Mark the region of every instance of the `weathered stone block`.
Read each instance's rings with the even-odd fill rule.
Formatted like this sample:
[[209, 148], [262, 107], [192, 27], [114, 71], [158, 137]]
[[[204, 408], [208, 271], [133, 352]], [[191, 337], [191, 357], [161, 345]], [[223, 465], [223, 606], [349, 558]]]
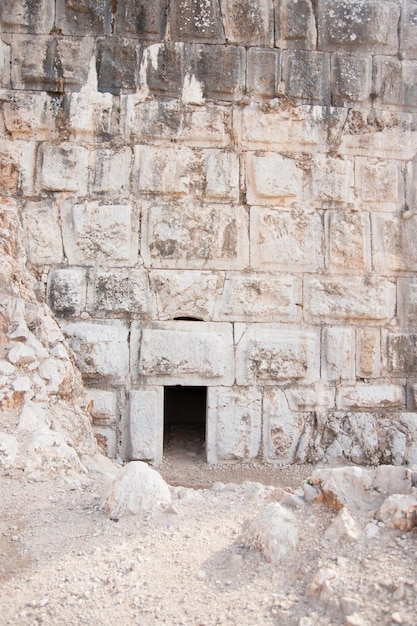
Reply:
[[247, 198], [249, 204], [271, 204], [273, 200], [278, 200], [282, 203], [288, 200], [292, 202], [301, 200], [303, 196], [303, 171], [297, 167], [296, 162], [292, 159], [273, 153], [268, 153], [262, 156], [248, 152], [246, 169], [247, 175]]
[[353, 177], [353, 162], [350, 160], [333, 158], [328, 156], [318, 154], [314, 158], [314, 163], [312, 173], [312, 194], [314, 199], [330, 204], [337, 203], [348, 203], [352, 197]]
[[244, 47], [240, 46], [225, 46], [203, 45], [201, 46], [190, 46], [189, 50], [192, 57], [192, 61], [195, 68], [194, 73], [196, 79], [202, 86], [202, 93], [204, 98], [229, 101], [239, 100], [243, 94], [246, 82], [245, 78], [246, 64], [246, 52]]
[[158, 320], [172, 320], [178, 317], [189, 317], [208, 321], [212, 321], [216, 297], [223, 290], [224, 279], [223, 275], [205, 271], [167, 270], [151, 270], [150, 275], [151, 289], [156, 296], [158, 315]]
[[208, 436], [206, 445], [207, 449], [207, 462], [216, 463], [220, 460], [245, 460], [256, 458], [260, 452], [261, 432], [261, 393], [256, 389], [251, 388], [245, 389], [233, 387], [229, 388], [219, 387], [209, 387], [208, 392], [207, 425]]
[[417, 216], [413, 215], [408, 219], [408, 214], [406, 213], [401, 216], [391, 214], [378, 213], [371, 216], [372, 221], [373, 241], [373, 260], [376, 271], [398, 271], [402, 270], [409, 271], [415, 271], [417, 268], [417, 250], [415, 244], [417, 233]]
[[138, 191], [155, 194], [189, 195], [194, 176], [198, 165], [198, 156], [192, 149], [185, 147], [164, 147], [142, 146], [135, 146], [135, 166], [138, 173]]
[[196, 40], [209, 43], [220, 43], [224, 42], [223, 26], [222, 24], [219, 0], [203, 0], [199, 3], [194, 0], [171, 0], [170, 7], [170, 32], [172, 41], [188, 41], [192, 42]]
[[341, 154], [359, 156], [388, 159], [407, 160], [414, 158], [417, 133], [410, 113], [382, 111], [373, 110], [366, 113], [357, 110], [351, 109], [348, 114], [340, 139], [338, 149]]
[[117, 384], [124, 384], [129, 370], [129, 329], [127, 325], [120, 322], [101, 324], [90, 322], [70, 322], [62, 320], [60, 324], [62, 330], [75, 354], [77, 366], [86, 380], [104, 380]]
[[353, 386], [340, 386], [337, 392], [336, 402], [338, 410], [345, 409], [358, 409], [403, 408], [405, 404], [405, 396], [403, 387], [391, 384], [365, 384], [357, 383]]
[[350, 328], [336, 327], [326, 327], [323, 332], [323, 348], [322, 371], [322, 377], [326, 380], [330, 381], [351, 380], [355, 380], [355, 337], [354, 330]]
[[29, 142], [25, 140], [16, 139], [12, 141], [0, 141], [0, 186], [4, 195], [14, 195], [19, 192], [23, 197], [33, 198], [38, 195], [38, 190], [35, 186], [35, 173], [38, 169], [37, 162], [37, 150], [38, 146], [35, 141]]
[[10, 149], [10, 141], [8, 147], [4, 144], [0, 146], [0, 186], [2, 190], [2, 195], [8, 195], [15, 196], [18, 192], [20, 180], [20, 172], [19, 155], [13, 153]]
[[140, 69], [140, 83], [142, 92], [146, 95], [149, 92], [166, 97], [178, 97], [182, 94], [183, 81], [185, 73], [184, 61], [185, 47], [183, 43], [162, 42], [153, 44], [144, 49]]
[[163, 144], [170, 140], [174, 140], [192, 146], [208, 147], [212, 145], [220, 147], [227, 147], [231, 141], [231, 111], [230, 107], [209, 103], [203, 107], [199, 106], [182, 105], [178, 100], [160, 101], [153, 100], [142, 103], [137, 96], [122, 96], [122, 112], [124, 132], [127, 139], [131, 139], [137, 142]]
[[397, 309], [398, 321], [402, 330], [414, 331], [417, 317], [417, 277], [413, 276], [409, 276], [407, 277], [400, 277], [397, 279], [398, 289], [398, 296]]
[[41, 167], [40, 184], [41, 188], [46, 191], [70, 191], [77, 192], [81, 195], [85, 195], [87, 190], [88, 170], [88, 151], [83, 147], [71, 143], [51, 144], [41, 144], [40, 153], [40, 163]]
[[127, 38], [138, 37], [142, 40], [156, 40], [163, 39], [165, 34], [168, 10], [167, 10], [168, 0], [125, 0], [117, 5], [116, 12], [114, 18], [114, 30], [116, 35], [120, 35]]
[[251, 273], [249, 274], [227, 273], [221, 296], [217, 297], [214, 319], [223, 321], [252, 322], [296, 322], [300, 320], [301, 314], [301, 280], [299, 276]]
[[226, 39], [229, 43], [236, 43], [244, 45], [256, 45], [268, 47], [273, 46], [273, 34], [274, 30], [273, 19], [273, 0], [221, 0], [221, 9]]
[[111, 94], [97, 93], [95, 85], [88, 89], [83, 88], [80, 93], [72, 93], [70, 97], [69, 123], [72, 133], [70, 138], [74, 141], [93, 142], [100, 141], [106, 141], [110, 139], [114, 130], [112, 127], [112, 115], [114, 102]]
[[328, 53], [305, 51], [307, 50], [292, 50], [285, 53], [283, 73], [285, 80], [285, 95], [296, 100], [306, 100], [310, 103], [323, 104], [328, 102], [329, 84], [330, 59]]
[[251, 207], [251, 263], [253, 268], [271, 270], [271, 268], [287, 271], [312, 271], [324, 267], [323, 238], [322, 218], [318, 212], [312, 213], [301, 210], [274, 209], [259, 207]]
[[56, 105], [56, 101], [45, 93], [33, 93], [11, 92], [3, 106], [4, 121], [5, 127], [13, 138], [20, 138], [28, 140], [48, 140], [53, 136], [56, 126], [56, 118], [57, 112]]
[[371, 251], [370, 222], [368, 213], [356, 211], [349, 211], [328, 211], [325, 218], [326, 230], [327, 252], [327, 265], [330, 269], [339, 271], [356, 269], [361, 270], [371, 270]]
[[91, 414], [95, 423], [99, 422], [106, 424], [111, 424], [115, 425], [118, 421], [118, 411], [117, 392], [114, 390], [108, 390], [93, 388], [87, 388], [86, 393], [88, 400], [92, 403]]
[[150, 319], [152, 309], [147, 272], [141, 269], [137, 270], [114, 269], [112, 270], [96, 269], [89, 277], [88, 302], [88, 308], [96, 317], [129, 314], [132, 318]]
[[34, 3], [30, 0], [2, 0], [0, 8], [0, 30], [4, 33], [15, 33], [48, 34], [52, 29], [54, 25], [54, 17], [55, 13], [54, 0], [40, 0]]
[[130, 415], [129, 424], [130, 443], [129, 448], [129, 458], [132, 460], [146, 460], [162, 463], [163, 439], [164, 391], [162, 386], [154, 387], [150, 386], [143, 389], [138, 389], [132, 390], [130, 394], [129, 411]]
[[405, 0], [402, 2], [401, 21], [400, 46], [400, 52], [403, 52], [407, 58], [417, 58], [417, 7], [416, 0]]
[[362, 102], [367, 101], [371, 93], [372, 67], [372, 57], [355, 54], [345, 54], [337, 53], [332, 55], [331, 64], [331, 88], [332, 104], [336, 106], [343, 106], [353, 101]]
[[381, 342], [380, 329], [372, 328], [357, 328], [356, 333], [356, 354], [357, 356], [356, 371], [357, 376], [361, 378], [379, 378], [381, 371]]
[[29, 262], [40, 265], [51, 264], [55, 263], [59, 264], [63, 262], [62, 238], [57, 207], [46, 202], [31, 202], [26, 204], [22, 217], [25, 240], [25, 247]]
[[0, 88], [9, 88], [10, 86], [11, 72], [10, 74], [11, 58], [11, 47], [6, 43], [0, 39]]
[[91, 35], [95, 36], [105, 34], [110, 32], [111, 18], [111, 3], [106, 0], [56, 0], [56, 25], [64, 35], [80, 36]]
[[77, 264], [82, 263], [86, 265], [106, 264], [113, 265], [132, 265], [136, 263], [138, 254], [138, 221], [133, 210], [130, 205], [99, 205], [96, 201], [80, 205], [74, 205], [69, 202], [62, 206], [63, 236], [66, 255], [71, 264]]
[[378, 0], [321, 0], [319, 7], [320, 20], [319, 33], [319, 45], [324, 50], [336, 51], [342, 48], [354, 50], [361, 50], [374, 53], [395, 55], [398, 50], [398, 37], [397, 33], [401, 9], [399, 3], [394, 0], [386, 0], [382, 3]]
[[417, 371], [417, 335], [414, 333], [390, 333], [388, 336], [388, 366], [389, 372], [398, 375], [402, 375], [415, 374]]
[[114, 94], [118, 94], [122, 91], [130, 91], [135, 90], [139, 80], [138, 74], [141, 56], [141, 51], [137, 42], [129, 40], [116, 38], [98, 40], [97, 45], [97, 59], [96, 63], [98, 82], [98, 91]]
[[249, 48], [247, 55], [246, 89], [251, 97], [258, 97], [273, 98], [278, 94], [281, 77], [281, 50], [274, 50], [253, 48]]
[[403, 71], [404, 89], [404, 99], [403, 103], [405, 108], [415, 110], [417, 105], [416, 103], [417, 93], [417, 62], [413, 61], [405, 60], [402, 67]]
[[23, 35], [14, 35], [12, 41], [12, 88], [17, 89], [39, 90], [58, 93], [66, 91], [77, 91], [86, 83], [91, 59], [93, 55], [93, 39], [85, 37], [83, 39], [41, 36], [31, 37]]
[[203, 385], [207, 386], [220, 385], [231, 386], [234, 381], [233, 331], [231, 324], [223, 323], [210, 323], [177, 321], [166, 323], [156, 323], [143, 326], [138, 354], [138, 360], [134, 375], [139, 381], [146, 377], [148, 384], [185, 385]]
[[385, 204], [388, 208], [392, 206], [396, 208], [398, 202], [403, 202], [403, 184], [400, 164], [394, 161], [373, 161], [368, 159], [356, 158], [356, 172], [358, 189], [363, 201], [372, 203]]
[[93, 173], [92, 188], [95, 193], [111, 194], [111, 193], [123, 195], [129, 193], [130, 180], [131, 160], [132, 156], [131, 149], [126, 146], [121, 148], [105, 148], [99, 149], [94, 152], [94, 168]]
[[239, 158], [237, 154], [228, 151], [210, 150], [205, 152], [205, 180], [204, 198], [210, 201], [217, 202], [222, 202], [226, 201], [239, 202]]
[[180, 204], [171, 203], [167, 205], [150, 203], [143, 208], [141, 252], [146, 265], [153, 268], [204, 269], [243, 269], [248, 264], [248, 250], [249, 246], [246, 210], [242, 207], [233, 207], [220, 205], [210, 206], [199, 206], [187, 200]]
[[292, 411], [309, 411], [322, 412], [334, 408], [335, 404], [335, 389], [325, 386], [321, 380], [313, 386], [307, 387], [298, 387], [287, 389], [285, 393], [289, 406]]
[[236, 348], [236, 382], [240, 385], [264, 384], [269, 385], [297, 380], [310, 383], [319, 377], [320, 346], [319, 336], [316, 331], [302, 331], [273, 324], [254, 324], [249, 326], [240, 339]]
[[312, 323], [316, 323], [345, 321], [349, 323], [362, 323], [367, 320], [379, 323], [387, 322], [395, 315], [396, 299], [396, 287], [394, 283], [385, 278], [370, 275], [364, 276], [323, 277], [306, 275], [304, 285], [305, 318]]
[[269, 461], [275, 461], [281, 464], [291, 464], [296, 460], [297, 450], [299, 446], [304, 424], [303, 416], [299, 414], [295, 414], [290, 411], [283, 391], [277, 389], [272, 388], [263, 390], [263, 450], [264, 458]]
[[56, 269], [51, 271], [49, 275], [48, 286], [48, 303], [51, 308], [58, 317], [68, 317], [80, 314], [85, 309], [86, 299], [86, 273], [84, 269], [78, 268], [71, 268], [69, 269]]
[[118, 445], [117, 435], [117, 431], [114, 425], [109, 426], [98, 423], [93, 423], [92, 428], [94, 434], [100, 449], [109, 459], [115, 459], [117, 455]]
[[404, 100], [404, 81], [402, 73], [402, 63], [398, 58], [390, 56], [375, 56], [373, 62], [373, 93], [375, 98], [375, 102], [380, 105], [400, 105]]
[[317, 36], [316, 23], [314, 12], [311, 0], [280, 0], [275, 1], [275, 46], [285, 49], [289, 48], [310, 49], [315, 49]]

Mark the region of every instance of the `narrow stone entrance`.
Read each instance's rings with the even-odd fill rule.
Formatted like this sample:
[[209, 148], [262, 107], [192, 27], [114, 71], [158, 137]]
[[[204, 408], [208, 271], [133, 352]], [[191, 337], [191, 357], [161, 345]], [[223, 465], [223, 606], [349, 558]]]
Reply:
[[164, 438], [163, 449], [164, 455], [172, 456], [199, 457], [206, 458], [205, 449], [207, 404], [207, 388], [202, 386], [176, 386], [164, 386]]

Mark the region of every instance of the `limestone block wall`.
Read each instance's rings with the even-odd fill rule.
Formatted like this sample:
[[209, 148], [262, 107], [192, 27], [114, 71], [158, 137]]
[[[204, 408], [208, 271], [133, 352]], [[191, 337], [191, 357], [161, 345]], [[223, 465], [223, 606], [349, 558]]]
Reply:
[[89, 0], [3, 0], [0, 7], [0, 183], [3, 194], [15, 198], [24, 230], [28, 265], [38, 281], [38, 298], [49, 304], [70, 344], [92, 400], [96, 431], [106, 438], [108, 455], [160, 461], [163, 447], [164, 385], [207, 386], [207, 457], [210, 462], [262, 458], [270, 462], [333, 461], [417, 463], [417, 116], [417, 0], [134, 0], [93, 2]]

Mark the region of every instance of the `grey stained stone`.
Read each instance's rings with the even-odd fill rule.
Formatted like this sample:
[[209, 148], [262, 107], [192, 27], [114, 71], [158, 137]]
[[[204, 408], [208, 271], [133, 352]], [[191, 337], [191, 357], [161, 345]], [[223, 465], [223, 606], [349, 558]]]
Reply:
[[295, 2], [292, 0], [277, 0], [275, 14], [275, 45], [282, 48], [293, 48], [310, 50], [316, 48], [317, 30], [316, 22], [312, 0], [299, 0]]
[[331, 84], [332, 104], [336, 106], [341, 106], [353, 101], [366, 101], [369, 97], [371, 89], [371, 82], [372, 60], [371, 56], [362, 56], [358, 54], [333, 54], [331, 62]]
[[111, 20], [111, 11], [112, 3], [108, 0], [56, 0], [56, 25], [64, 35], [82, 36], [83, 35], [101, 35], [110, 32]]
[[98, 91], [118, 94], [122, 91], [131, 91], [136, 88], [138, 81], [138, 73], [141, 51], [137, 42], [131, 40], [118, 38], [105, 38], [97, 41], [97, 56], [96, 65], [98, 80]]
[[291, 50], [286, 53], [284, 57], [284, 65], [285, 95], [291, 98], [305, 100], [311, 103], [325, 104], [328, 99], [329, 87], [329, 78], [330, 58], [327, 53], [317, 52], [313, 52], [302, 50]]
[[163, 38], [166, 30], [168, 9], [168, 0], [123, 0], [123, 2], [118, 2], [114, 18], [114, 31], [117, 36], [132, 38], [137, 36], [141, 40], [158, 40]]
[[202, 0], [198, 2], [194, 0], [171, 0], [170, 5], [170, 32], [172, 41], [198, 41], [210, 43], [223, 43], [225, 39], [223, 26], [220, 19], [220, 4], [219, 0]]
[[281, 51], [259, 48], [249, 48], [247, 55], [247, 69], [246, 88], [248, 93], [252, 96], [258, 96], [272, 98], [278, 94], [281, 75]]

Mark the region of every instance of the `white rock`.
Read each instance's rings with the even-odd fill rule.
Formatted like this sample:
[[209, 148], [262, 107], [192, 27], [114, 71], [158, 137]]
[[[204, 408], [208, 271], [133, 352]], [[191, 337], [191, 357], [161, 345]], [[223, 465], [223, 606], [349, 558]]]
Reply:
[[16, 379], [15, 379], [13, 383], [13, 387], [14, 391], [19, 392], [26, 392], [30, 390], [31, 388], [31, 380], [26, 376], [21, 376]]
[[16, 368], [10, 363], [6, 361], [0, 361], [0, 375], [9, 376], [13, 374], [16, 370]]
[[36, 361], [36, 357], [34, 352], [32, 349], [21, 343], [16, 343], [11, 349], [8, 354], [8, 358], [11, 363], [18, 366], [27, 365]]
[[13, 467], [15, 462], [16, 457], [18, 450], [18, 443], [17, 439], [13, 436], [3, 432], [0, 432], [0, 467], [7, 468]]
[[259, 512], [257, 516], [251, 521], [246, 523], [243, 529], [241, 540], [243, 543], [260, 551], [264, 554], [267, 560], [273, 563], [278, 563], [289, 551], [297, 545], [298, 539], [298, 529], [297, 520], [293, 513], [284, 508], [278, 503], [271, 503]]
[[171, 503], [171, 496], [168, 486], [157, 471], [151, 468], [145, 463], [138, 461], [132, 461], [123, 468], [114, 482], [110, 492], [102, 503], [102, 507], [107, 515], [111, 518], [118, 518], [127, 515], [133, 515], [153, 510], [159, 506]]
[[332, 542], [337, 542], [344, 539], [355, 541], [360, 537], [360, 530], [356, 522], [349, 511], [345, 508], [343, 508], [332, 522], [325, 532], [324, 538]]
[[396, 528], [400, 530], [407, 531], [417, 526], [417, 500], [413, 495], [401, 494], [393, 494], [385, 500], [377, 514], [377, 518], [390, 528]]

